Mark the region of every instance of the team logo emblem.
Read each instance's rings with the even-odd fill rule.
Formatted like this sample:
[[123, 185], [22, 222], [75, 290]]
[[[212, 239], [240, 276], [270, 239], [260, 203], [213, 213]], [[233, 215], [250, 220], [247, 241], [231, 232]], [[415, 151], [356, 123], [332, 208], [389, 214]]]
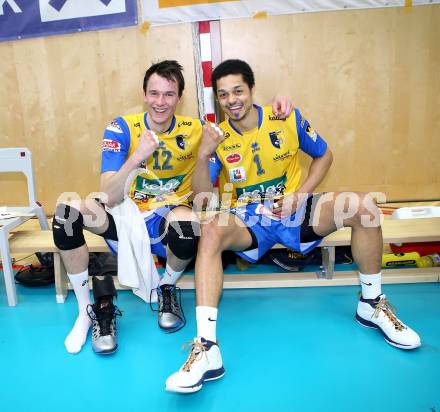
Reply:
[[277, 130], [279, 131], [269, 132], [269, 136], [272, 144], [275, 148], [280, 149], [284, 141], [283, 137], [284, 137], [282, 130]]
[[239, 168], [230, 169], [229, 172], [230, 181], [233, 182], [241, 182], [246, 181], [246, 177], [244, 167], [237, 167]]
[[241, 154], [237, 153], [231, 153], [233, 154], [229, 154], [226, 158], [226, 162], [232, 164], [241, 162], [242, 158]]
[[188, 144], [187, 139], [186, 141], [187, 136], [182, 134], [180, 134], [176, 136], [176, 143], [178, 147], [182, 150], [185, 150]]

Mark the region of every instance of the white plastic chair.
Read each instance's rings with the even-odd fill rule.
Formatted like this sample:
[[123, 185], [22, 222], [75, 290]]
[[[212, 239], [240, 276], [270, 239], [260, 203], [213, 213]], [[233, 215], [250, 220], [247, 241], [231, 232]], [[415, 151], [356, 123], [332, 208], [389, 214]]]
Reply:
[[9, 307], [17, 305], [17, 297], [8, 239], [10, 231], [22, 224], [34, 216], [38, 217], [41, 229], [49, 231], [49, 227], [46, 215], [41, 205], [37, 202], [36, 197], [35, 183], [33, 174], [32, 159], [31, 152], [26, 148], [0, 148], [0, 173], [9, 172], [21, 172], [26, 175], [27, 181], [29, 205], [25, 207], [6, 207], [7, 215], [0, 216], [0, 248], [8, 302]]

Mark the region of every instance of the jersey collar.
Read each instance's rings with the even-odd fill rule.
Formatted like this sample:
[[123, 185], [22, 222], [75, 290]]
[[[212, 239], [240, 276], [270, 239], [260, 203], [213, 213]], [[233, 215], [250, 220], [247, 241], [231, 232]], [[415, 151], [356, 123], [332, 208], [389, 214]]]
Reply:
[[[258, 115], [258, 130], [261, 127], [263, 119], [263, 110], [261, 106], [254, 104], [253, 107], [257, 109]], [[234, 131], [240, 135], [243, 135], [241, 131], [236, 128], [231, 120], [231, 118], [228, 118], [228, 122], [230, 126]]]
[[[164, 132], [162, 133], [166, 133], [170, 134], [174, 128], [176, 123], [176, 118], [174, 114], [173, 117], [173, 118], [169, 128]], [[147, 118], [148, 112], [145, 112], [144, 117], [144, 121], [145, 125], [148, 130], [152, 130], [151, 129], [148, 123]]]

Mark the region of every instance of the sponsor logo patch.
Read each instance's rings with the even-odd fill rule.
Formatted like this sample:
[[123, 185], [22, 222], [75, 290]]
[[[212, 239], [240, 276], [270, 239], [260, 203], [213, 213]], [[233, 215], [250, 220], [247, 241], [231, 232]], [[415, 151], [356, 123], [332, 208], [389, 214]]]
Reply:
[[107, 151], [114, 152], [120, 152], [121, 150], [121, 144], [118, 142], [113, 140], [107, 139], [103, 139], [102, 144], [102, 150], [103, 152]]
[[262, 204], [260, 204], [256, 207], [255, 212], [256, 214], [260, 214], [268, 217], [273, 220], [281, 220], [281, 218], [273, 214], [271, 210], [264, 205]]
[[230, 153], [226, 158], [226, 162], [232, 164], [241, 162], [242, 158], [241, 154], [237, 153]]
[[268, 116], [269, 120], [273, 121], [282, 120], [280, 121], [284, 121], [286, 120], [284, 117], [284, 119], [278, 116], [270, 115]]
[[245, 172], [244, 167], [237, 167], [239, 168], [229, 169], [229, 173], [230, 181], [233, 182], [241, 182], [246, 181], [246, 176]]
[[138, 175], [136, 179], [135, 196], [141, 197], [145, 197], [149, 198], [174, 193], [178, 189], [182, 182], [185, 175], [177, 176], [172, 178], [168, 178], [151, 180], [144, 177], [145, 176]]
[[237, 188], [236, 192], [239, 203], [246, 203], [251, 202], [268, 200], [276, 198], [283, 195], [285, 190], [285, 184], [287, 180], [286, 173], [283, 176], [253, 185], [247, 186], [243, 188]]
[[306, 132], [311, 139], [312, 139], [315, 143], [317, 139], [317, 135], [316, 131], [313, 130], [310, 125], [308, 125], [306, 131]]
[[290, 150], [286, 152], [281, 154], [278, 154], [274, 157], [273, 158], [274, 161], [284, 160], [289, 158], [292, 157], [292, 152], [291, 154]]
[[182, 120], [184, 121], [178, 122], [178, 127], [185, 126], [190, 126], [192, 125], [192, 121], [188, 121]]
[[114, 120], [107, 126], [106, 130], [111, 131], [117, 133], [123, 133], [122, 129], [121, 128], [116, 120]]
[[184, 161], [189, 160], [194, 158], [193, 152], [191, 152], [188, 154], [181, 155], [176, 158], [177, 161]]
[[241, 148], [241, 144], [239, 143], [235, 143], [237, 144], [228, 145], [224, 145], [222, 146], [222, 150], [227, 151], [236, 150], [240, 148]]

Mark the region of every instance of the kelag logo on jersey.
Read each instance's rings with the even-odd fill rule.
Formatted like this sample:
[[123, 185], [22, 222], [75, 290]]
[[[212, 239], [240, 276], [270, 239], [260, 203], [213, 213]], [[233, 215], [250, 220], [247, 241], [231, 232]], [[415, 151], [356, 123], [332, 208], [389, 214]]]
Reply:
[[187, 146], [188, 142], [186, 141], [187, 135], [180, 134], [178, 135], [177, 135], [175, 139], [176, 139], [176, 143], [178, 147], [182, 150], [185, 150], [186, 146]]
[[283, 137], [284, 137], [283, 131], [281, 130], [277, 130], [279, 131], [269, 132], [269, 135], [272, 145], [277, 148], [280, 149], [284, 141]]
[[176, 192], [176, 191], [181, 184], [185, 176], [185, 175], [178, 176], [171, 178], [155, 179], [153, 180], [145, 178], [143, 175], [138, 175], [136, 179], [136, 185], [135, 189], [136, 191], [145, 195], [149, 198], [157, 196], [164, 195]]
[[253, 185], [248, 186], [243, 188], [236, 188], [236, 192], [238, 200], [238, 202], [242, 202], [246, 203], [250, 202], [261, 201], [273, 198], [279, 196], [283, 195], [285, 188], [285, 184], [287, 179], [285, 174], [281, 177], [277, 178], [266, 181], [259, 184]]

